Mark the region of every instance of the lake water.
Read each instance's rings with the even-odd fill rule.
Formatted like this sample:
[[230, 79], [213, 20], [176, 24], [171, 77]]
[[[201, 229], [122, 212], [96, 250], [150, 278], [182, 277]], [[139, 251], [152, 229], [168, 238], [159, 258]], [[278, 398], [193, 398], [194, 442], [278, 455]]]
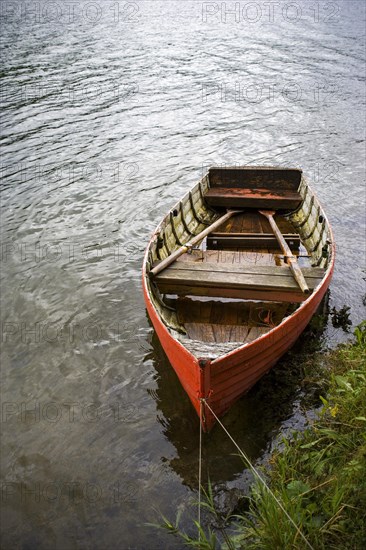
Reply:
[[[333, 224], [337, 246], [337, 261], [329, 299], [330, 309], [348, 306], [354, 326], [364, 318], [365, 218], [364, 32], [365, 6], [363, 1], [309, 2], [90, 1], [59, 2], [2, 1], [2, 188], [1, 218], [2, 270], [2, 525], [4, 549], [146, 549], [181, 548], [181, 543], [145, 524], [159, 521], [159, 512], [174, 520], [178, 510], [182, 512], [182, 525], [192, 533], [190, 499], [197, 498], [198, 420], [161, 349], [146, 316], [140, 281], [143, 252], [150, 235], [165, 212], [202, 174], [208, 165], [267, 164], [303, 167]], [[256, 464], [263, 463], [282, 434], [305, 423], [301, 376], [289, 376], [291, 361], [300, 362], [306, 353], [300, 345], [265, 379], [230, 411], [224, 423]], [[218, 426], [204, 440], [204, 477], [210, 475], [219, 506], [229, 509], [239, 490], [247, 491], [251, 477]], [[329, 319], [320, 339], [324, 348], [349, 337]]]

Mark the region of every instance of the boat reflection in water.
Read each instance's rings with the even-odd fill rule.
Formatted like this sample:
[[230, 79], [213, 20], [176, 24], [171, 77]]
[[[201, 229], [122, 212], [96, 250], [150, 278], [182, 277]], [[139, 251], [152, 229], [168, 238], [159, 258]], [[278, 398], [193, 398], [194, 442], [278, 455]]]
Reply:
[[[240, 399], [224, 417], [223, 424], [240, 447], [254, 464], [266, 460], [276, 439], [283, 430], [300, 428], [306, 420], [300, 409], [302, 400], [307, 397], [306, 409], [319, 405], [319, 399], [315, 387], [303, 389], [304, 375], [302, 366], [309, 355], [321, 347], [321, 336], [327, 324], [328, 313], [327, 300], [324, 300], [304, 335], [267, 375], [260, 380], [245, 396]], [[199, 420], [191, 403], [167, 357], [154, 330], [152, 337], [152, 350], [146, 358], [152, 359], [156, 374], [157, 390], [147, 390], [156, 401], [158, 421], [161, 425], [165, 436], [174, 446], [177, 453], [176, 457], [167, 460], [170, 466], [180, 477], [185, 485], [196, 491], [198, 483]], [[202, 450], [203, 464], [202, 480], [205, 484], [209, 478], [214, 486], [240, 479], [240, 488], [245, 489], [252, 480], [252, 476], [240, 457], [237, 450], [218, 423], [211, 432], [203, 435], [203, 446]]]

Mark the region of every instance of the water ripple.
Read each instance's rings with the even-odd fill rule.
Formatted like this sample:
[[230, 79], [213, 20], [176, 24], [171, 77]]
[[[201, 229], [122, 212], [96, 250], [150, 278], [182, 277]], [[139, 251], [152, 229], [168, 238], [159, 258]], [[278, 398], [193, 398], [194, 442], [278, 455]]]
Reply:
[[[236, 21], [229, 13], [224, 24], [220, 8], [204, 22], [202, 2], [172, 2], [100, 3], [101, 20], [93, 24], [86, 17], [87, 1], [75, 3], [75, 21], [68, 24], [66, 15], [37, 24], [32, 16], [4, 15], [1, 71], [2, 141], [1, 221], [2, 231], [2, 321], [6, 323], [2, 371], [3, 401], [13, 403], [13, 416], [4, 425], [5, 452], [3, 462], [6, 481], [17, 478], [28, 483], [65, 481], [98, 482], [103, 496], [92, 506], [82, 498], [74, 507], [39, 507], [31, 517], [26, 506], [9, 503], [18, 540], [7, 530], [8, 547], [47, 547], [51, 535], [57, 547], [82, 547], [81, 534], [91, 527], [94, 548], [129, 546], [144, 548], [152, 533], [140, 524], [153, 521], [147, 501], [168, 514], [191, 494], [193, 454], [192, 432], [196, 427], [196, 416], [157, 344], [146, 314], [141, 291], [141, 264], [145, 245], [160, 218], [209, 165], [263, 163], [301, 166], [315, 188], [333, 225], [338, 249], [337, 266], [331, 290], [331, 307], [350, 306], [354, 324], [363, 318], [364, 258], [355, 266], [354, 246], [364, 232], [365, 127], [360, 113], [365, 101], [363, 3], [339, 0], [340, 16], [331, 18], [331, 5], [297, 1], [302, 13], [298, 21], [286, 20], [275, 6], [273, 23], [265, 19], [265, 3], [259, 22]], [[276, 435], [292, 411], [256, 433], [236, 415], [235, 433], [248, 453], [261, 460], [271, 432]], [[215, 483], [247, 483], [242, 465], [228, 458], [232, 452], [216, 432], [210, 445], [222, 468], [214, 468]], [[33, 422], [31, 413], [22, 420], [21, 403], [55, 403], [49, 415], [61, 412], [61, 420]], [[252, 418], [250, 397], [240, 405], [244, 418]], [[330, 345], [342, 337], [328, 326], [325, 339]], [[66, 403], [75, 402], [75, 421], [70, 423]], [[158, 547], [168, 547], [171, 541], [156, 533]], [[36, 4], [43, 10], [59, 4], [42, 1]], [[129, 4], [138, 6], [138, 14], [127, 13]], [[121, 500], [113, 503], [118, 480]], [[91, 421], [97, 407], [102, 418]], [[120, 19], [115, 21], [118, 4]]]

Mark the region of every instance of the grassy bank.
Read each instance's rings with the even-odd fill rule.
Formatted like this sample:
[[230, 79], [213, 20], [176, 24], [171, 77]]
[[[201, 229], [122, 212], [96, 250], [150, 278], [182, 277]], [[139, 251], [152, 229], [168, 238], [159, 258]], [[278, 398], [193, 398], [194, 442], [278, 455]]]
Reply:
[[[171, 532], [181, 536], [187, 545], [199, 548], [251, 549], [272, 550], [313, 548], [317, 550], [342, 548], [356, 550], [366, 548], [366, 321], [355, 330], [355, 341], [327, 354], [317, 356], [315, 360], [322, 363], [322, 368], [313, 370], [321, 373], [323, 388], [321, 399], [324, 407], [306, 431], [292, 434], [291, 440], [284, 440], [283, 449], [272, 456], [267, 482], [275, 496], [296, 524], [296, 528], [260, 481], [255, 482], [250, 499], [249, 511], [230, 519], [230, 535], [221, 529], [219, 533], [212, 528], [204, 529], [196, 524], [200, 532], [200, 542], [181, 533], [178, 527], [166, 522], [165, 527]], [[207, 506], [217, 521], [212, 494], [209, 490]], [[236, 532], [233, 536], [233, 522]]]
[[[325, 357], [325, 367], [329, 384], [326, 396], [321, 397], [323, 408], [311, 427], [302, 433], [294, 433], [291, 441], [285, 441], [283, 451], [273, 456], [269, 482], [272, 490], [282, 503], [310, 544], [315, 550], [337, 548], [362, 549], [366, 547], [366, 323], [355, 330], [355, 342], [339, 348]], [[263, 549], [286, 548], [306, 548], [306, 544], [275, 502], [273, 498], [260, 484], [256, 482], [251, 502], [250, 513], [241, 517], [241, 532], [235, 539], [236, 547]]]

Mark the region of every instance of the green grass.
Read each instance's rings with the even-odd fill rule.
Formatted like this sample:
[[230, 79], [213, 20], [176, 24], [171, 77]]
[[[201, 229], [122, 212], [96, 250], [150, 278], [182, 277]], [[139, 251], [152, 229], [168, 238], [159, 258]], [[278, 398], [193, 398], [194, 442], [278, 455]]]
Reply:
[[[272, 469], [269, 482], [272, 490], [284, 506], [312, 547], [316, 549], [366, 549], [366, 321], [355, 330], [355, 342], [341, 347], [327, 355], [325, 363], [329, 379], [327, 395], [321, 397], [323, 408], [311, 427], [302, 433], [294, 433], [292, 440], [284, 440], [284, 449], [272, 457]], [[253, 489], [250, 513], [239, 518], [241, 525], [240, 532], [235, 539], [237, 548], [262, 549], [301, 549], [307, 546], [265, 488], [257, 482]]]
[[[166, 519], [164, 526], [169, 531], [181, 537], [188, 546], [203, 549], [221, 549], [300, 550], [311, 548], [318, 550], [344, 549], [363, 550], [366, 546], [366, 320], [355, 329], [355, 341], [325, 355], [318, 355], [314, 360], [322, 363], [322, 383], [327, 390], [320, 397], [323, 407], [315, 420], [306, 431], [293, 433], [291, 440], [284, 440], [282, 450], [275, 453], [271, 459], [271, 470], [267, 475], [267, 481], [273, 493], [296, 525], [291, 523], [270, 492], [257, 479], [252, 488], [249, 511], [226, 520], [216, 535], [214, 528], [205, 529], [195, 521], [199, 536], [195, 539], [180, 532], [178, 524], [172, 525]], [[213, 515], [216, 526], [219, 518], [215, 508], [211, 487], [209, 487], [206, 497], [205, 506]], [[320, 372], [315, 365], [314, 372]], [[231, 531], [229, 536], [225, 527]], [[234, 527], [236, 534], [231, 535]]]

